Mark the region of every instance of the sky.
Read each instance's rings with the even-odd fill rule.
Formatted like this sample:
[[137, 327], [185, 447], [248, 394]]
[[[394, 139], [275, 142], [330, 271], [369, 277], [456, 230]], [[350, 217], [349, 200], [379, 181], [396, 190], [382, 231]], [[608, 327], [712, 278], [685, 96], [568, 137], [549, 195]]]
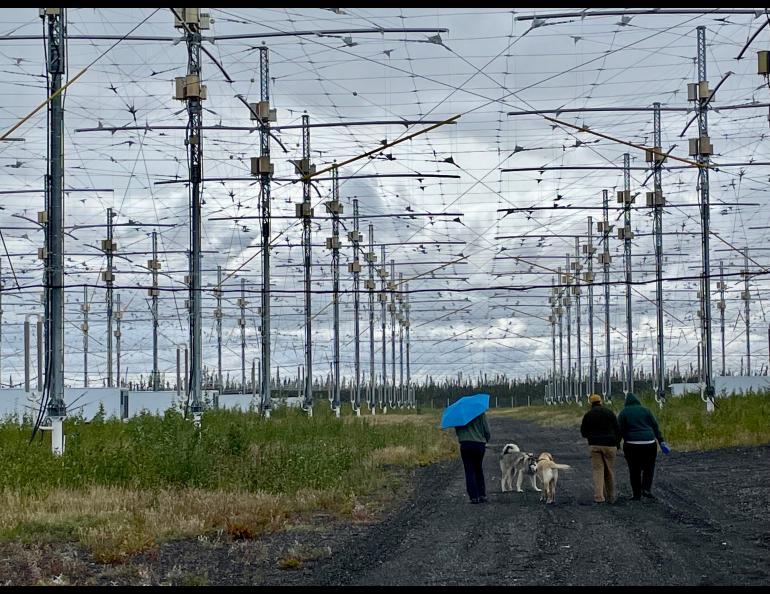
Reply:
[[[737, 60], [750, 38], [768, 20], [762, 8], [751, 14], [640, 14], [525, 19], [562, 10], [453, 8], [333, 9], [209, 9], [213, 22], [205, 37], [240, 36], [205, 40], [204, 70], [204, 125], [247, 128], [253, 124], [239, 96], [251, 102], [259, 100], [259, 45], [269, 47], [271, 100], [280, 126], [298, 125], [306, 112], [312, 124], [346, 124], [310, 129], [311, 156], [318, 169], [355, 157], [429, 126], [394, 122], [459, 120], [340, 168], [340, 197], [348, 217], [358, 199], [364, 240], [371, 222], [379, 266], [382, 243], [410, 302], [411, 374], [414, 381], [484, 374], [523, 378], [550, 373], [552, 361], [549, 295], [559, 269], [576, 260], [575, 240], [586, 243], [591, 216], [593, 243], [599, 246], [602, 190], [609, 190], [611, 225], [623, 220], [615, 196], [623, 186], [623, 153], [629, 153], [635, 206], [643, 206], [653, 179], [643, 151], [616, 141], [652, 146], [652, 110], [536, 113], [581, 108], [663, 107], [661, 129], [663, 150], [689, 160], [688, 139], [697, 135], [692, 102], [687, 102], [687, 83], [696, 82], [696, 27], [705, 26], [707, 75], [711, 88], [727, 76], [712, 102], [708, 120], [716, 167], [710, 174], [712, 232], [710, 240], [714, 370], [721, 373], [721, 337], [716, 280], [721, 262], [725, 275], [725, 346], [727, 371], [738, 372], [745, 363], [746, 339], [743, 266], [748, 246], [752, 372], [767, 368], [766, 273], [768, 82], [757, 73], [756, 51], [768, 48], [770, 28], [764, 28]], [[173, 382], [177, 346], [188, 340], [185, 302], [189, 218], [184, 104], [173, 99], [173, 79], [186, 73], [187, 51], [168, 9], [69, 8], [68, 78], [97, 60], [65, 93], [65, 181], [66, 271], [65, 382], [70, 386], [83, 385], [82, 305], [85, 285], [89, 304], [89, 383], [100, 386], [106, 377], [105, 257], [99, 248], [109, 207], [116, 213], [116, 287], [122, 310], [121, 371], [130, 380], [146, 377], [152, 366], [148, 260], [153, 230], [161, 252], [160, 367]], [[238, 299], [245, 280], [247, 372], [259, 354], [259, 288], [262, 277], [258, 220], [242, 218], [258, 215], [259, 185], [249, 178], [249, 158], [259, 154], [258, 132], [220, 128], [203, 131], [204, 361], [209, 370], [217, 366], [214, 286], [219, 265], [224, 271], [223, 369], [234, 379], [241, 375]], [[43, 209], [47, 118], [42, 109], [11, 135], [24, 140], [0, 143], [2, 258], [2, 385], [23, 381], [23, 324], [26, 314], [41, 313], [42, 265], [36, 254], [44, 239], [35, 214]], [[664, 340], [667, 366], [695, 367], [699, 332], [697, 293], [702, 254], [696, 170], [670, 158], [663, 168]], [[302, 156], [299, 129], [278, 131], [271, 148], [276, 177], [272, 185], [272, 368], [283, 377], [295, 377], [304, 357], [301, 229], [293, 215], [303, 193], [291, 160]], [[0, 127], [6, 132], [46, 98], [45, 49], [38, 9], [0, 9]], [[651, 212], [641, 209], [632, 212], [632, 324], [635, 367], [649, 373], [656, 346], [655, 270]], [[323, 246], [332, 222], [321, 218], [313, 223], [313, 376], [326, 379], [332, 358], [331, 253]], [[608, 243], [612, 255], [610, 313], [612, 366], [619, 369], [627, 351], [623, 248], [614, 228]], [[354, 337], [350, 242], [344, 240], [341, 255], [341, 367], [344, 378], [354, 375]], [[594, 355], [604, 357], [604, 299], [601, 285], [594, 287]], [[362, 273], [360, 344], [363, 376], [369, 376], [369, 313]], [[589, 351], [588, 288], [582, 287], [580, 344], [584, 371]], [[314, 183], [313, 200], [317, 216], [332, 192], [329, 180]], [[375, 300], [375, 366], [381, 366], [380, 308]], [[113, 41], [95, 36], [129, 34], [168, 39]], [[613, 137], [609, 140], [550, 121], [543, 115]], [[577, 359], [576, 305], [571, 306], [573, 359]], [[258, 33], [337, 32], [258, 38]], [[585, 272], [588, 262], [581, 247], [578, 256]], [[388, 375], [392, 371], [388, 320]]]

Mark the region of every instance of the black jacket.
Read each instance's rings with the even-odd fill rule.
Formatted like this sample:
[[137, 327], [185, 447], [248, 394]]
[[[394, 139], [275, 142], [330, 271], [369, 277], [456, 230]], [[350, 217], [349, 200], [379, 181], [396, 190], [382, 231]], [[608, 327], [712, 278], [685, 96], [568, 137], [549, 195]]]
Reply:
[[581, 435], [588, 440], [588, 445], [609, 446], [619, 447], [621, 436], [619, 424], [615, 414], [610, 410], [604, 407], [599, 403], [595, 403], [592, 407], [583, 417], [581, 425]]

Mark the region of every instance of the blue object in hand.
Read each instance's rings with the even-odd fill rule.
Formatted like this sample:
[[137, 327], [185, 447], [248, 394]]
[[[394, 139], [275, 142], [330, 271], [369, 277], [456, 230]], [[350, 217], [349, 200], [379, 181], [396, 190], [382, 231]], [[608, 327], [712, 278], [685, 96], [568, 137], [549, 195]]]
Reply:
[[665, 455], [669, 454], [671, 450], [667, 443], [665, 441], [661, 442], [660, 441], [660, 446], [661, 450]]

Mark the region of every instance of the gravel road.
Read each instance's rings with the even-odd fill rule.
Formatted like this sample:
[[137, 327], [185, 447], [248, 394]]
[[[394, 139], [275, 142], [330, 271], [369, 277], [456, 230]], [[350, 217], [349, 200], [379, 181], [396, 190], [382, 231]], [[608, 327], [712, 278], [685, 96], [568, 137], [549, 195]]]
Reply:
[[498, 417], [489, 420], [495, 445], [513, 441], [523, 450], [552, 452], [557, 462], [569, 464], [573, 469], [560, 472], [556, 505], [548, 506], [539, 502], [539, 495], [525, 485], [525, 493], [501, 493], [498, 448], [488, 450], [484, 463], [489, 504], [472, 506], [467, 500], [461, 463], [457, 459], [417, 471], [414, 495], [386, 520], [336, 545], [336, 554], [315, 564], [296, 584], [409, 585], [770, 585], [770, 446], [659, 455], [653, 488], [657, 501], [631, 501], [625, 459], [619, 455], [616, 466], [621, 498], [613, 505], [593, 504], [587, 446], [576, 429], [543, 428], [531, 423]]

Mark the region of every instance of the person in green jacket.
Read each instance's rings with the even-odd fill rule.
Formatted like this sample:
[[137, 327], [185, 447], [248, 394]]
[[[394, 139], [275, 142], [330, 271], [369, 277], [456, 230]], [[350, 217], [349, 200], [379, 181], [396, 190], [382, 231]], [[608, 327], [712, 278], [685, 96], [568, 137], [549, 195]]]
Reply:
[[643, 406], [639, 400], [634, 394], [629, 392], [626, 397], [624, 407], [618, 415], [618, 421], [623, 442], [623, 451], [629, 470], [629, 476], [633, 495], [631, 500], [639, 500], [643, 497], [653, 499], [651, 488], [657, 454], [657, 442], [661, 443], [661, 447], [667, 447], [658, 425], [657, 420], [649, 409]]
[[485, 414], [483, 413], [464, 426], [455, 427], [458, 440], [460, 444], [460, 453], [464, 468], [466, 481], [466, 488], [472, 504], [487, 503], [482, 463], [486, 448], [486, 444], [491, 438], [489, 427]]

